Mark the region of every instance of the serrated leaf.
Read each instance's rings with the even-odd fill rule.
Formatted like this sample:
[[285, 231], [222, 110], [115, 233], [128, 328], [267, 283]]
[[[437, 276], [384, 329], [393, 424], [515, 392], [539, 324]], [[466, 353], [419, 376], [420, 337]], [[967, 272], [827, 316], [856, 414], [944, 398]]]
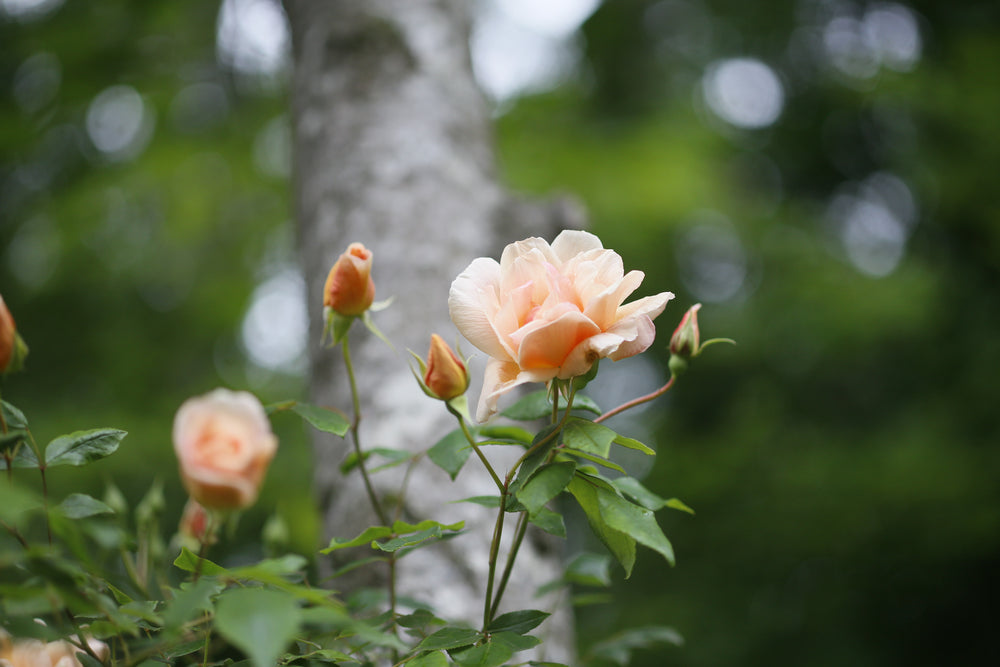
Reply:
[[596, 489], [600, 512], [607, 525], [629, 536], [638, 542], [660, 553], [672, 566], [675, 562], [674, 553], [671, 545], [657, 523], [652, 511], [632, 503], [615, 494], [602, 489]]
[[350, 427], [349, 421], [339, 412], [329, 409], [305, 403], [296, 403], [291, 409], [318, 430], [343, 437]]
[[518, 635], [522, 635], [530, 631], [542, 623], [551, 614], [547, 612], [536, 610], [521, 610], [503, 614], [492, 621], [489, 626], [488, 631], [493, 634], [497, 633], [508, 632]]
[[323, 554], [328, 554], [336, 550], [370, 544], [373, 540], [389, 536], [394, 532], [390, 527], [384, 526], [373, 526], [366, 529], [358, 536], [350, 540], [344, 541], [340, 541], [335, 538], [331, 539], [329, 546], [319, 551]]
[[201, 560], [201, 566], [200, 573], [207, 576], [226, 575], [229, 570], [207, 559], [200, 558], [195, 554], [185, 547], [182, 547], [181, 554], [174, 560], [173, 565], [184, 571], [193, 572], [198, 571], [198, 564]]
[[461, 429], [456, 429], [443, 437], [428, 450], [428, 457], [454, 480], [468, 459], [472, 451], [470, 445]]
[[88, 495], [80, 493], [73, 493], [66, 497], [55, 509], [57, 512], [70, 519], [80, 519], [96, 515], [105, 514], [113, 514], [114, 510], [106, 504]]
[[478, 630], [451, 626], [440, 629], [424, 639], [415, 647], [415, 651], [424, 651], [447, 650], [470, 645], [482, 638]]
[[563, 461], [542, 466], [532, 474], [516, 493], [516, 497], [525, 507], [530, 515], [534, 515], [547, 503], [565, 489], [573, 478], [576, 466], [573, 461]]
[[656, 455], [655, 451], [640, 441], [617, 434], [613, 442], [618, 445], [650, 455]]
[[635, 539], [624, 533], [610, 526], [602, 515], [598, 498], [598, 492], [603, 490], [583, 476], [577, 475], [566, 488], [575, 498], [587, 517], [589, 525], [597, 537], [601, 540], [624, 569], [626, 578], [630, 576], [635, 560]]
[[45, 451], [46, 467], [63, 465], [80, 466], [105, 457], [116, 451], [122, 439], [128, 434], [125, 430], [104, 428], [76, 432], [58, 437], [48, 444]]
[[611, 444], [619, 434], [607, 427], [584, 419], [572, 418], [567, 421], [563, 431], [563, 441], [566, 446], [584, 452], [597, 455], [605, 459], [609, 456]]
[[631, 498], [647, 509], [654, 511], [660, 509], [666, 505], [667, 501], [654, 493], [650, 491], [637, 480], [633, 478], [625, 476], [616, 479], [612, 481], [613, 486], [625, 495]]
[[551, 535], [565, 539], [567, 535], [563, 517], [561, 514], [547, 508], [543, 507], [536, 514], [529, 516], [529, 522], [535, 525]]
[[294, 597], [284, 592], [257, 588], [237, 588], [224, 591], [218, 598], [215, 615], [215, 626], [220, 634], [249, 657], [256, 667], [274, 667], [285, 648], [298, 632], [300, 628], [300, 610]]

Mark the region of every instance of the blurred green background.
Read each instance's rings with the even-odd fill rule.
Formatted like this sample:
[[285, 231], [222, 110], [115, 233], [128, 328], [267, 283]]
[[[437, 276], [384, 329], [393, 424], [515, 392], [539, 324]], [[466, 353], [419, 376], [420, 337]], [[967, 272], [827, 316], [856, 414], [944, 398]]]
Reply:
[[[687, 306], [700, 301], [703, 335], [735, 337], [739, 346], [710, 348], [668, 397], [629, 424], [660, 450], [645, 483], [663, 495], [681, 497], [698, 515], [663, 514], [660, 521], [679, 554], [675, 570], [644, 552], [630, 581], [615, 585], [616, 603], [579, 609], [581, 648], [617, 629], [651, 623], [676, 626], [687, 645], [637, 653], [636, 665], [923, 665], [992, 663], [1000, 652], [992, 639], [1000, 566], [1000, 428], [995, 384], [1000, 365], [1000, 85], [1000, 6], [993, 2], [914, 3], [807, 0], [759, 3], [701, 0], [498, 0], [478, 3], [473, 52], [477, 72], [496, 105], [497, 149], [502, 172], [511, 188], [534, 195], [572, 192], [587, 205], [596, 234], [647, 275], [643, 290], [678, 294], [658, 323], [662, 345]], [[249, 389], [267, 402], [303, 395], [305, 294], [295, 267], [289, 196], [287, 37], [280, 8], [269, 0], [130, 2], [123, 0], [0, 0], [0, 290], [32, 349], [27, 372], [4, 380], [3, 397], [25, 410], [41, 443], [75, 429], [112, 425], [130, 431], [121, 451], [83, 478], [60, 469], [51, 481], [62, 490], [83, 486], [98, 495], [109, 478], [136, 502], [158, 477], [168, 496], [167, 525], [179, 515], [184, 494], [175, 475], [169, 432], [172, 415], [182, 400], [220, 385]], [[242, 524], [247, 538], [274, 509], [290, 524], [293, 548], [309, 553], [317, 537], [308, 446], [303, 428], [292, 418], [275, 423], [283, 443], [259, 505]], [[643, 392], [666, 367], [661, 349], [614, 377], [605, 394]]]

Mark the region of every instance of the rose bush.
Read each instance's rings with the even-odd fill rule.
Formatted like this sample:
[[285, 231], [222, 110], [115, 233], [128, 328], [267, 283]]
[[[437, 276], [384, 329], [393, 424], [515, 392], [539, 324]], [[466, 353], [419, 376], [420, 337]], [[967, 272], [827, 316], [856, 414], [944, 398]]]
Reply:
[[604, 249], [599, 238], [584, 231], [565, 230], [550, 245], [541, 238], [531, 238], [506, 246], [499, 263], [490, 258], [476, 258], [452, 284], [449, 296], [449, 311], [458, 329], [470, 342], [489, 355], [476, 418], [482, 422], [495, 412], [500, 395], [526, 382], [547, 382], [555, 378], [566, 379], [585, 374], [600, 357], [620, 360], [647, 350], [655, 335], [654, 319], [674, 295], [668, 291], [622, 304], [640, 284], [645, 274], [638, 270], [625, 274], [621, 257], [612, 250]]
[[277, 447], [277, 439], [272, 432], [266, 413], [257, 398], [246, 392], [235, 392], [220, 388], [206, 395], [189, 399], [182, 404], [174, 418], [173, 439], [183, 482], [191, 497], [207, 509], [240, 509], [251, 505], [256, 499], [260, 485]]

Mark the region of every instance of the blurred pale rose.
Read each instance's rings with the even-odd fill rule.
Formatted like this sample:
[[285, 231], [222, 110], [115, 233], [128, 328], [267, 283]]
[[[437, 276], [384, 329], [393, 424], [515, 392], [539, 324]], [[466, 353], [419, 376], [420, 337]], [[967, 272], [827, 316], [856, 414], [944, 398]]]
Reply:
[[234, 392], [220, 388], [206, 395], [189, 399], [179, 409], [174, 420], [173, 439], [183, 482], [191, 497], [205, 507], [212, 509], [242, 509], [254, 503], [264, 476], [277, 447], [277, 439], [272, 432], [265, 411], [256, 397], [246, 392]]
[[373, 258], [373, 253], [360, 243], [351, 243], [348, 248], [337, 260], [329, 272], [324, 288], [324, 306], [344, 316], [358, 316], [365, 312], [373, 303], [375, 292], [375, 285], [370, 275]]
[[[81, 663], [76, 659], [77, 648], [67, 641], [55, 641], [46, 643], [35, 639], [25, 639], [13, 640], [0, 628], [0, 667], [81, 667]], [[109, 649], [105, 643], [95, 639], [87, 639], [88, 646], [102, 661], [108, 659]]]
[[547, 382], [555, 378], [565, 379], [585, 374], [598, 358], [623, 359], [646, 350], [655, 339], [654, 319], [674, 295], [668, 291], [623, 305], [623, 301], [639, 286], [645, 274], [640, 271], [624, 272], [621, 256], [603, 247], [598, 237], [586, 232], [569, 230], [561, 232], [551, 245], [537, 237], [507, 245], [499, 263], [489, 258], [477, 258], [452, 284], [448, 303], [452, 320], [467, 339], [491, 357], [486, 367], [484, 385], [476, 415], [480, 422], [496, 412], [498, 397], [514, 387], [527, 382]]

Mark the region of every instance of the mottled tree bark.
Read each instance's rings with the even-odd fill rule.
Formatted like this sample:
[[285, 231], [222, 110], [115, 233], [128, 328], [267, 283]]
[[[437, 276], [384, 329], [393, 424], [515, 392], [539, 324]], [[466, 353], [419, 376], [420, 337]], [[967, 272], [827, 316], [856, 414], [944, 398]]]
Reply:
[[[364, 406], [362, 437], [364, 446], [424, 450], [456, 425], [443, 406], [422, 394], [408, 368], [406, 349], [425, 354], [432, 331], [453, 342], [458, 336], [446, 313], [449, 283], [475, 256], [493, 255], [507, 242], [532, 234], [551, 237], [557, 227], [581, 225], [579, 213], [561, 203], [539, 206], [513, 200], [497, 182], [488, 109], [472, 77], [468, 47], [468, 4], [461, 0], [285, 0], [292, 27], [295, 66], [293, 95], [294, 125], [295, 202], [300, 234], [301, 259], [311, 300], [311, 394], [320, 405], [349, 407], [349, 390], [338, 350], [319, 349], [322, 289], [328, 268], [352, 240], [372, 248], [377, 298], [395, 297], [392, 306], [373, 317], [396, 346], [395, 352], [357, 325], [352, 332], [351, 346]], [[473, 456], [454, 483], [427, 460], [415, 468], [407, 484], [402, 513], [403, 519], [465, 520], [472, 529], [462, 536], [400, 560], [401, 593], [430, 603], [440, 614], [477, 625], [481, 620], [493, 511], [452, 500], [495, 493], [492, 483]], [[343, 477], [337, 469], [349, 446], [344, 441], [320, 437], [316, 443], [316, 481], [328, 536], [351, 537], [376, 521], [357, 475]], [[558, 547], [545, 535], [526, 540], [501, 610], [554, 607], [556, 601], [533, 598], [536, 587], [560, 575]], [[570, 661], [572, 634], [569, 612], [565, 608], [548, 620], [547, 658]], [[404, 472], [399, 468], [376, 475], [374, 481], [381, 494], [398, 495]], [[352, 573], [353, 581], [336, 583], [338, 589], [373, 583]], [[504, 472], [510, 460], [497, 463]]]

